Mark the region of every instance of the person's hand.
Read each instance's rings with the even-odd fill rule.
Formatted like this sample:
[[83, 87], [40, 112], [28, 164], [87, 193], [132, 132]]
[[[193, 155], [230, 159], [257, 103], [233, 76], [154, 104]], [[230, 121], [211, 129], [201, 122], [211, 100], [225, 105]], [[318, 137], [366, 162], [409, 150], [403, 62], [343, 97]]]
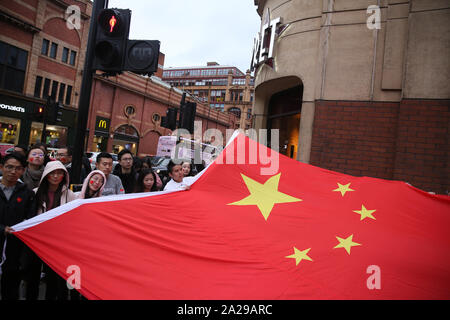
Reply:
[[12, 228], [8, 226], [6, 226], [4, 230], [5, 235], [12, 234], [10, 233], [14, 232], [16, 231]]
[[183, 186], [185, 191], [191, 190], [190, 189], [190, 185], [185, 185]]

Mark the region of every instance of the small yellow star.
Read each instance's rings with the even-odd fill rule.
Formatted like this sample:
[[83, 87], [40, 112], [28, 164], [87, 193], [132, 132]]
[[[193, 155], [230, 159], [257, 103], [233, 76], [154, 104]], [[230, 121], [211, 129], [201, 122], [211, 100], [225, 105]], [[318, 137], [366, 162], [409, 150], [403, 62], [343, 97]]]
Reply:
[[367, 210], [362, 204], [362, 209], [358, 211], [359, 210], [353, 210], [353, 212], [355, 212], [361, 215], [361, 217], [360, 221], [368, 217], [369, 218], [376, 220], [376, 218], [372, 216], [372, 213], [376, 211], [377, 210]]
[[307, 254], [310, 250], [311, 248], [306, 249], [302, 251], [298, 250], [295, 246], [294, 248], [294, 254], [285, 257], [288, 258], [292, 258], [296, 260], [296, 265], [297, 267], [300, 262], [300, 261], [304, 259], [309, 261], [313, 261]]
[[350, 255], [350, 251], [352, 246], [361, 246], [361, 244], [357, 243], [352, 241], [353, 235], [353, 234], [345, 239], [336, 236], [336, 237], [339, 242], [339, 244], [338, 245], [334, 247], [334, 249], [339, 248], [345, 248], [348, 254]]
[[341, 195], [344, 196], [346, 192], [352, 191], [356, 191], [354, 190], [349, 188], [349, 187], [351, 183], [346, 184], [348, 185], [343, 185], [339, 183], [336, 184], [338, 184], [338, 188], [332, 191], [337, 191], [341, 192]]
[[302, 201], [301, 199], [295, 198], [284, 193], [278, 191], [278, 186], [281, 174], [281, 173], [271, 177], [263, 184], [260, 183], [242, 174], [241, 175], [250, 193], [251, 194], [241, 200], [236, 202], [230, 203], [227, 205], [236, 205], [240, 206], [251, 205], [256, 205], [262, 214], [266, 222], [275, 204], [288, 203]]

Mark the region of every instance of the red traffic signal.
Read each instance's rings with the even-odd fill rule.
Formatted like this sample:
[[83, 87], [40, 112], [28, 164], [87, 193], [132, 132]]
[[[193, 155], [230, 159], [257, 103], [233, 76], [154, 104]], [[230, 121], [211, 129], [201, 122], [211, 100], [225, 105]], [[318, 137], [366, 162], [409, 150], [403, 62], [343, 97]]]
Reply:
[[104, 9], [99, 14], [97, 19], [98, 23], [94, 48], [94, 56], [93, 69], [100, 70], [107, 72], [119, 72], [123, 71], [124, 60], [126, 53], [131, 15], [131, 11], [128, 9]]
[[99, 15], [98, 19], [99, 25], [103, 31], [105, 35], [116, 37], [121, 37], [126, 29], [125, 23], [129, 23], [129, 19], [123, 9], [104, 9]]
[[34, 118], [32, 119], [42, 122], [44, 119], [44, 106], [36, 106], [34, 110]]

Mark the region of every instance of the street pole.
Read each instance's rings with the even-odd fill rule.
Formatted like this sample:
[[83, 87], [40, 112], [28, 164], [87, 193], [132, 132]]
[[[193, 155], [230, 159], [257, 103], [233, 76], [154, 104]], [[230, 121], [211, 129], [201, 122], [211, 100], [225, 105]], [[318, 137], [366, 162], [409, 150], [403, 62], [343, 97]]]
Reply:
[[92, 70], [94, 55], [95, 36], [97, 31], [97, 22], [96, 20], [101, 10], [104, 9], [107, 4], [107, 0], [95, 0], [94, 2], [93, 9], [90, 21], [90, 27], [85, 60], [78, 111], [78, 117], [76, 131], [75, 142], [73, 150], [72, 165], [72, 175], [73, 179], [72, 184], [77, 184], [82, 183], [81, 178], [81, 173], [82, 159], [84, 152], [85, 139], [91, 94], [93, 75], [94, 70]]
[[51, 100], [50, 96], [47, 96], [47, 99], [46, 104], [43, 111], [43, 127], [41, 135], [41, 143], [46, 144], [46, 129], [48, 114], [48, 110], [50, 106], [51, 102]]

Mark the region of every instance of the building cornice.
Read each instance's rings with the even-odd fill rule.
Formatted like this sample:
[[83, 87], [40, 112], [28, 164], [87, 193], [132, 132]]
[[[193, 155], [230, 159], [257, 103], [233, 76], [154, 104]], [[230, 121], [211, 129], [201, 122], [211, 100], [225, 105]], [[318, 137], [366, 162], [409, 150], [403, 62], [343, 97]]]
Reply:
[[27, 22], [22, 19], [12, 15], [2, 10], [0, 10], [0, 20], [8, 22], [17, 26], [28, 32], [35, 33], [37, 33], [41, 31], [41, 29]]
[[266, 0], [254, 0], [254, 5], [258, 7], [257, 8], [256, 10], [258, 14], [262, 17], [263, 10], [265, 5]]

